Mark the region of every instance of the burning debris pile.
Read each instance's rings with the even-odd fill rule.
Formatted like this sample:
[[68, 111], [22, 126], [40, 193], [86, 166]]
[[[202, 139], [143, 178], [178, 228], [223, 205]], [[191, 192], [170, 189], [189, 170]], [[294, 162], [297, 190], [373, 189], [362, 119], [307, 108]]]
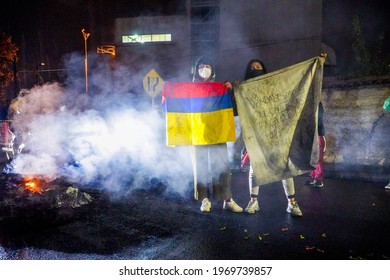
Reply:
[[67, 211], [89, 204], [93, 201], [93, 197], [89, 194], [81, 191], [76, 187], [57, 178], [50, 178], [42, 176], [23, 176], [15, 174], [2, 174], [0, 177], [0, 208], [1, 212], [0, 221], [6, 218], [10, 218], [18, 216], [19, 212], [49, 210], [63, 210]]

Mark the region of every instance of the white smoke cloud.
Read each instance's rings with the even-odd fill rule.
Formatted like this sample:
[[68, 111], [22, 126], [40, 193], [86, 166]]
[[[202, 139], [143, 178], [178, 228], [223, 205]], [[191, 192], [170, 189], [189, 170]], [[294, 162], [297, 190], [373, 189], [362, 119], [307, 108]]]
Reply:
[[[23, 136], [21, 140], [26, 146], [21, 154], [16, 156], [12, 163], [14, 173], [65, 177], [69, 181], [114, 191], [126, 190], [130, 187], [140, 187], [145, 180], [157, 178], [167, 184], [171, 191], [182, 193], [187, 189], [193, 179], [189, 152], [186, 147], [176, 148], [167, 147], [165, 143], [165, 115], [160, 111], [152, 108], [151, 101], [148, 107], [132, 94], [125, 91], [129, 84], [134, 84], [134, 80], [128, 78], [131, 71], [123, 66], [117, 67], [127, 76], [113, 88], [111, 77], [94, 68], [95, 72], [91, 79], [91, 88], [96, 94], [86, 94], [80, 82], [80, 78], [68, 81], [66, 86], [54, 83], [37, 86], [26, 92], [17, 106], [19, 113], [15, 115], [13, 125], [18, 134]], [[117, 80], [120, 73], [114, 72]], [[76, 62], [80, 59], [72, 55]]]

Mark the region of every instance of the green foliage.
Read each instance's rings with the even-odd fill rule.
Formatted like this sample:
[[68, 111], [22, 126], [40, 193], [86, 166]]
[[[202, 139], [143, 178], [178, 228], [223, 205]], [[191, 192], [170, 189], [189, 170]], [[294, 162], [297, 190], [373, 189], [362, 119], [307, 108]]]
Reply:
[[352, 78], [368, 76], [376, 76], [385, 75], [390, 73], [390, 59], [389, 55], [383, 53], [384, 38], [384, 33], [380, 32], [375, 43], [375, 46], [370, 48], [367, 43], [363, 34], [358, 16], [354, 16], [352, 23], [353, 41], [352, 45], [353, 57], [351, 65], [348, 67], [346, 67], [346, 74], [347, 78]]
[[14, 64], [17, 60], [17, 54], [18, 48], [12, 40], [11, 36], [8, 35], [0, 31], [0, 106], [7, 102], [7, 99], [3, 89], [9, 85], [14, 79]]

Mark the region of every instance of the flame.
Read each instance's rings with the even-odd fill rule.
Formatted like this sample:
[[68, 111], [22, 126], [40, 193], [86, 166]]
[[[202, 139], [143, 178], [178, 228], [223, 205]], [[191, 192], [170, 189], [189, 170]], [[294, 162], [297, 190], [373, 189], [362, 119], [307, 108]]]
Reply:
[[42, 190], [38, 183], [38, 181], [33, 179], [29, 179], [24, 182], [21, 186], [30, 191], [34, 193], [40, 193]]

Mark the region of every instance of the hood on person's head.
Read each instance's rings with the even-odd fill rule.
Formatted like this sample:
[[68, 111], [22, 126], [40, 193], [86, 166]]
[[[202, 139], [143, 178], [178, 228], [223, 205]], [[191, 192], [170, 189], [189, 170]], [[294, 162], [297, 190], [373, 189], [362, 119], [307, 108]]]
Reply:
[[[246, 68], [245, 75], [244, 79], [246, 80], [252, 78], [260, 76], [267, 73], [267, 70], [264, 63], [261, 60], [257, 59], [251, 59], [248, 63]], [[253, 62], [257, 62], [261, 65], [262, 69], [263, 70], [260, 70], [252, 69], [251, 66]]]
[[[193, 82], [207, 82], [214, 81], [215, 79], [215, 69], [214, 64], [211, 59], [205, 56], [201, 56], [197, 61], [193, 69]], [[203, 69], [202, 72], [204, 73], [199, 73], [199, 66], [202, 65], [209, 65], [211, 66], [210, 73], [209, 72], [207, 69]], [[206, 76], [202, 77], [200, 76], [204, 74]]]

